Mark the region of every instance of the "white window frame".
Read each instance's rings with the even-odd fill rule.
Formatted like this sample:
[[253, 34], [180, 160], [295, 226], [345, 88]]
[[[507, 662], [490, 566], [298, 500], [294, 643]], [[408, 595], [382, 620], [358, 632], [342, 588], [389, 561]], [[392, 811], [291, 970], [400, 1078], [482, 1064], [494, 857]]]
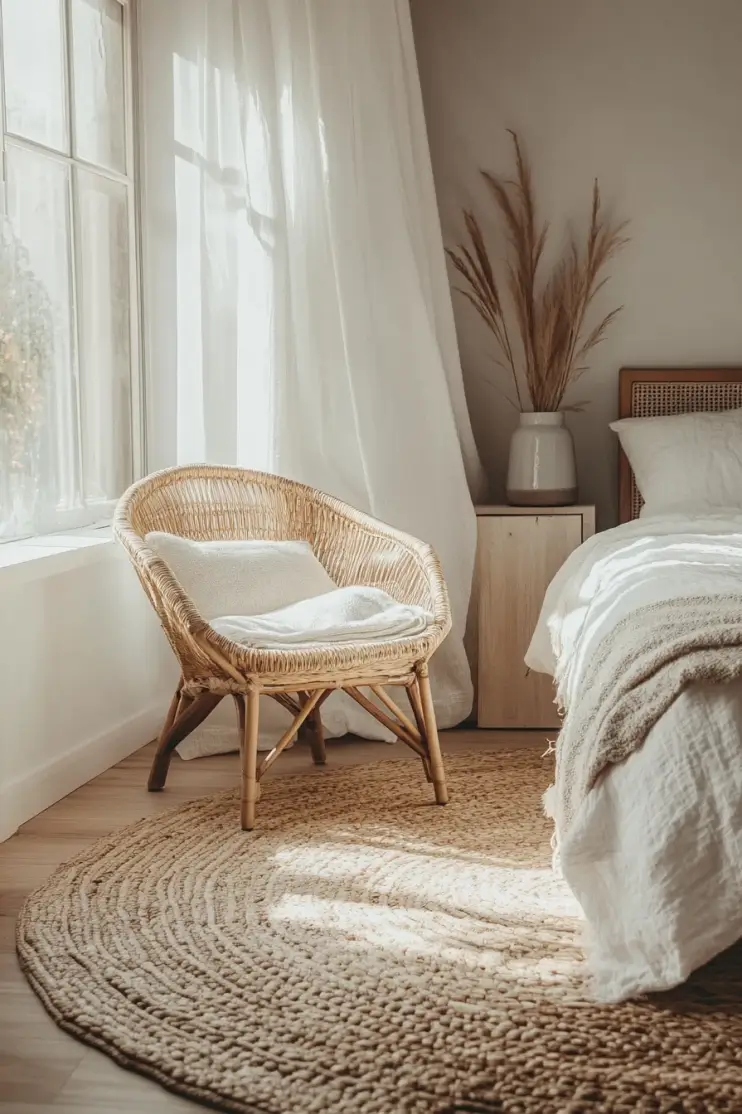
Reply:
[[[142, 325], [141, 237], [138, 146], [137, 141], [137, 37], [136, 0], [114, 0], [122, 7], [124, 48], [124, 109], [126, 172], [121, 173], [75, 156], [75, 95], [72, 66], [71, 0], [57, 0], [62, 11], [65, 42], [64, 59], [64, 87], [70, 154], [65, 154], [8, 130], [5, 100], [5, 79], [3, 53], [0, 49], [0, 209], [7, 215], [7, 171], [6, 142], [67, 166], [71, 175], [68, 196], [71, 242], [68, 258], [72, 317], [74, 394], [77, 398], [74, 466], [81, 483], [82, 473], [82, 449], [80, 353], [81, 343], [78, 304], [79, 275], [81, 271], [79, 213], [73, 181], [73, 168], [78, 167], [126, 187], [129, 235], [128, 254], [129, 270], [130, 414], [133, 481], [144, 475], [146, 462]], [[37, 535], [107, 523], [111, 520], [117, 499], [89, 500], [84, 507], [69, 509], [59, 508], [38, 523]], [[0, 539], [0, 544], [19, 542], [22, 538]], [[0, 0], [0, 42], [2, 38], [2, 4]]]

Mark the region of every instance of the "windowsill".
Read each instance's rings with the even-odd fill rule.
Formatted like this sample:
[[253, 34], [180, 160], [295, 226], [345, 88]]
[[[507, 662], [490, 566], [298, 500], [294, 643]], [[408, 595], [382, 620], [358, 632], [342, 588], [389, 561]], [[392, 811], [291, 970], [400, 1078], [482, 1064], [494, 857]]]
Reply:
[[117, 549], [109, 524], [73, 530], [57, 534], [42, 535], [0, 545], [0, 590], [12, 585], [49, 577], [80, 567], [86, 566], [110, 556]]

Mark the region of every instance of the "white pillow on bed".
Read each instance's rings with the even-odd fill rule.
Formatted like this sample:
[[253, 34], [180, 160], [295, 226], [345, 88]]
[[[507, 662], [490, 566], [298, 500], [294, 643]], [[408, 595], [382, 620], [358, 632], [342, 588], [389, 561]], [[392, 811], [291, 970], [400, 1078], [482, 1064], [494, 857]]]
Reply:
[[257, 541], [237, 540], [197, 541], [161, 532], [151, 532], [146, 535], [145, 542], [167, 565], [202, 617], [207, 620], [229, 615], [261, 615], [333, 591], [337, 588], [306, 541]]
[[611, 423], [611, 429], [617, 433], [630, 464], [643, 499], [642, 517], [672, 513], [699, 513], [725, 510], [742, 511], [742, 408], [718, 412], [703, 412], [652, 418], [627, 418]]

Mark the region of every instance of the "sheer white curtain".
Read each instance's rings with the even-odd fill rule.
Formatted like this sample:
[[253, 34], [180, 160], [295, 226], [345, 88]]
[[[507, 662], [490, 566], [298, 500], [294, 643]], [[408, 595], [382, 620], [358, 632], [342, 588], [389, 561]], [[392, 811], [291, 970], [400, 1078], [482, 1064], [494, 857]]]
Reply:
[[[458, 723], [471, 709], [472, 688], [462, 643], [473, 565], [475, 522], [469, 490], [478, 487], [481, 473], [466, 409], [439, 227], [407, 0], [145, 0], [140, 4], [148, 389], [148, 443], [150, 468], [203, 459], [266, 469], [312, 484], [432, 543], [441, 555], [456, 622], [434, 668], [434, 692], [441, 725]], [[377, 734], [368, 717], [349, 701], [326, 705], [328, 729]]]

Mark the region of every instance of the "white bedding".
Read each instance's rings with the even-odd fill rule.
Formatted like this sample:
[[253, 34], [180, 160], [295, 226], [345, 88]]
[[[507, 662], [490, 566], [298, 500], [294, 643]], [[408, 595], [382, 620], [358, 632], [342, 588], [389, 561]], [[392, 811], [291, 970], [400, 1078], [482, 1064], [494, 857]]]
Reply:
[[[560, 865], [586, 916], [588, 955], [598, 998], [615, 1000], [679, 984], [696, 968], [742, 936], [742, 681], [725, 686], [691, 685], [651, 731], [643, 747], [622, 764], [610, 768], [586, 799], [567, 838], [560, 843]], [[661, 599], [742, 591], [742, 516], [717, 515], [703, 518], [672, 516], [641, 520], [595, 536], [570, 557], [549, 588], [526, 660], [531, 668], [557, 676], [564, 706], [579, 698], [581, 678], [604, 633], [634, 609]]]

